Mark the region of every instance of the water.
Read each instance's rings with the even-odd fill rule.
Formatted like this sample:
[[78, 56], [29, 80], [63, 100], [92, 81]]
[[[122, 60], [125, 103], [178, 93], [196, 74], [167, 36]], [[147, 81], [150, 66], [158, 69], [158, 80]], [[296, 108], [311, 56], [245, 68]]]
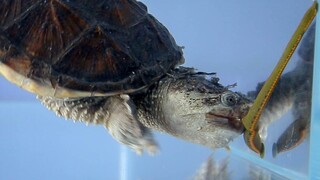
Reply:
[[[4, 79], [0, 79], [0, 179], [139, 179], [191, 179], [204, 162], [211, 156], [218, 161], [229, 156], [229, 162], [228, 166], [231, 179], [247, 179], [253, 169], [264, 174], [266, 178], [283, 179], [315, 179], [320, 177], [319, 172], [319, 143], [317, 139], [319, 135], [319, 122], [314, 121], [320, 116], [318, 100], [319, 84], [314, 84], [314, 99], [312, 129], [311, 138], [306, 140], [303, 144], [293, 150], [273, 158], [271, 152], [272, 144], [279, 136], [292, 117], [290, 113], [270, 127], [266, 148], [267, 152], [266, 157], [263, 161], [245, 146], [241, 136], [232, 143], [230, 152], [223, 149], [214, 151], [202, 146], [196, 145], [162, 134], [155, 134], [161, 148], [160, 153], [153, 157], [146, 155], [138, 156], [131, 151], [119, 145], [114, 141], [103, 127], [65, 121], [44, 108], [33, 96], [8, 83]], [[168, 0], [158, 1], [145, 0], [150, 12], [162, 22], [172, 33], [178, 44], [185, 46], [186, 66], [192, 66], [202, 71], [217, 72], [222, 84], [227, 85], [237, 82], [238, 86], [234, 90], [245, 92], [255, 89], [257, 82], [263, 81], [269, 74], [279, 58], [285, 46], [307, 8], [311, 5], [312, 1], [298, 0], [293, 4], [290, 0], [280, 2], [275, 0], [263, 1], [253, 1], [245, 0], [240, 3], [234, 0], [224, 1], [203, 1], [199, 2], [179, 0], [173, 2]], [[288, 71], [294, 67], [297, 60], [295, 55], [295, 61], [289, 64]], [[318, 73], [314, 75], [315, 82], [320, 78]]]
[[[309, 175], [310, 179], [319, 179], [320, 175], [319, 171], [320, 163], [319, 165], [320, 160], [319, 157], [320, 147], [318, 139], [320, 130], [319, 107], [320, 107], [319, 100], [319, 91], [320, 86], [319, 82], [320, 74], [319, 75], [320, 70], [319, 68], [320, 66], [319, 61], [320, 63], [319, 44], [320, 25], [318, 22], [317, 26], [316, 47], [315, 45], [316, 50], [315, 57], [315, 62], [313, 88], [313, 99], [312, 104], [313, 102], [312, 113], [311, 129], [310, 146], [310, 150]], [[319, 22], [319, 15], [317, 21]]]

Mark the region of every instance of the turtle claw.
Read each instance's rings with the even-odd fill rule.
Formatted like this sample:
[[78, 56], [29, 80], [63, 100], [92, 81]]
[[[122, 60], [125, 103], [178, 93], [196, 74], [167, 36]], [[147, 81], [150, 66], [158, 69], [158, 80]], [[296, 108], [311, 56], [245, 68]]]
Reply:
[[148, 142], [144, 144], [144, 148], [148, 153], [149, 155], [153, 156], [157, 154], [159, 150], [159, 149], [158, 145], [154, 143], [154, 140], [152, 143]]
[[145, 138], [145, 137], [138, 139], [137, 138], [135, 144], [130, 143], [121, 141], [121, 143], [126, 145], [130, 147], [137, 155], [142, 155], [145, 150], [149, 155], [153, 156], [157, 154], [159, 150], [159, 146], [156, 143], [154, 139], [150, 135], [152, 134], [149, 134], [148, 137]]

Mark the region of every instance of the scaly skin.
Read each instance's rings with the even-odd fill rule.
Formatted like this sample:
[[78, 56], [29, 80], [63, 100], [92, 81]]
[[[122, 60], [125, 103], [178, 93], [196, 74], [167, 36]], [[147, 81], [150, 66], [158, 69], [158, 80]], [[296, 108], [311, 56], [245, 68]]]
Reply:
[[129, 146], [138, 153], [146, 150], [151, 153], [155, 153], [157, 149], [157, 145], [150, 132], [149, 129], [157, 130], [191, 142], [204, 145], [213, 148], [226, 147], [230, 141], [241, 134], [243, 130], [241, 119], [247, 112], [252, 102], [242, 95], [231, 91], [217, 82], [217, 78], [206, 79], [204, 74], [200, 73], [194, 73], [192, 69], [182, 68], [173, 71], [171, 75], [166, 76], [143, 92], [131, 95], [123, 95], [107, 97], [90, 97], [78, 99], [61, 99], [50, 97], [38, 97], [46, 107], [54, 111], [59, 115], [69, 119], [77, 120], [104, 125], [113, 137], [120, 142]]
[[182, 75], [178, 73], [173, 75], [175, 78], [168, 77], [163, 79], [149, 90], [146, 95], [141, 97], [138, 96], [133, 99], [137, 103], [139, 120], [147, 127], [168, 133], [172, 135], [186, 140], [195, 143], [204, 145], [208, 147], [215, 148], [226, 147], [230, 141], [242, 133], [243, 128], [240, 120], [247, 112], [251, 104], [251, 102], [239, 93], [235, 93], [217, 83], [217, 79], [213, 78], [211, 81], [204, 78], [204, 76], [196, 74]]
[[[151, 134], [150, 129], [164, 132], [191, 142], [204, 145], [211, 148], [227, 147], [228, 143], [243, 132], [243, 128], [240, 121], [246, 114], [252, 102], [242, 95], [231, 91], [226, 87], [219, 84], [217, 78], [213, 78], [209, 80], [205, 78], [205, 73], [196, 73], [191, 69], [180, 67], [143, 91], [135, 94], [125, 95], [127, 94], [107, 97], [91, 97], [72, 99], [61, 99], [50, 97], [39, 97], [43, 104], [60, 116], [70, 119], [84, 121], [88, 123], [102, 124], [106, 127], [114, 138], [120, 142], [127, 145], [140, 154], [144, 150], [154, 154], [157, 150], [157, 145]], [[298, 63], [295, 69], [283, 75], [268, 104], [259, 121], [260, 135], [265, 141], [267, 126], [273, 121], [279, 117], [289, 109], [293, 107], [294, 111], [294, 118], [301, 119], [307, 123], [294, 123], [297, 124], [309, 124], [312, 65], [312, 60], [308, 59], [309, 56], [307, 52], [307, 58], [302, 56], [303, 61]], [[285, 138], [280, 138], [281, 142], [277, 142], [277, 151], [283, 151], [297, 145], [295, 142], [301, 142], [301, 136], [295, 137], [288, 136]], [[247, 97], [254, 99], [259, 91], [263, 83], [260, 83], [255, 91], [249, 92]], [[305, 130], [308, 126], [299, 128]], [[288, 128], [288, 133], [292, 130]], [[296, 126], [292, 127], [299, 130]], [[293, 141], [289, 140], [294, 137]]]
[[[217, 78], [213, 78], [209, 80], [205, 78], [205, 73], [196, 73], [191, 69], [180, 67], [143, 91], [135, 94], [125, 95], [127, 94], [107, 97], [90, 97], [74, 99], [61, 99], [50, 97], [39, 97], [43, 104], [60, 116], [70, 119], [84, 121], [88, 123], [102, 124], [106, 127], [114, 138], [120, 142], [127, 145], [140, 154], [144, 149], [153, 154], [157, 151], [157, 145], [151, 134], [150, 129], [164, 132], [191, 142], [204, 145], [211, 148], [227, 147], [228, 143], [243, 132], [243, 128], [240, 121], [246, 114], [252, 102], [242, 95], [231, 91], [226, 87], [219, 84]], [[295, 69], [283, 75], [268, 104], [259, 121], [260, 131], [259, 133], [263, 140], [266, 138], [266, 129], [268, 125], [292, 107], [294, 108], [294, 115], [296, 119], [300, 118], [307, 122], [309, 121], [309, 117], [312, 68], [312, 61], [303, 57], [303, 61], [299, 62]], [[283, 141], [290, 142], [288, 143], [277, 142], [278, 150], [284, 150], [288, 147], [296, 146], [295, 141], [290, 141], [290, 136]], [[256, 90], [248, 93], [248, 97], [254, 100], [262, 85], [260, 82]], [[301, 102], [307, 105], [307, 110], [301, 106]], [[301, 142], [300, 137], [294, 137], [297, 141]], [[281, 148], [281, 144], [286, 148]], [[300, 127], [304, 129], [308, 127]]]

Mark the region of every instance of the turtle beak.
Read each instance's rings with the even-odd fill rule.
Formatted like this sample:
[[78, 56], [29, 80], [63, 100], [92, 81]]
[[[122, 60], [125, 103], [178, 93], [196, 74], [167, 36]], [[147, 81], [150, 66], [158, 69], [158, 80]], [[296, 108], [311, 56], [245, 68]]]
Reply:
[[226, 127], [233, 129], [237, 131], [241, 131], [241, 133], [244, 129], [243, 125], [241, 121], [240, 117], [233, 117], [225, 116], [217, 114], [210, 112], [206, 114], [206, 120], [211, 123], [222, 127]]

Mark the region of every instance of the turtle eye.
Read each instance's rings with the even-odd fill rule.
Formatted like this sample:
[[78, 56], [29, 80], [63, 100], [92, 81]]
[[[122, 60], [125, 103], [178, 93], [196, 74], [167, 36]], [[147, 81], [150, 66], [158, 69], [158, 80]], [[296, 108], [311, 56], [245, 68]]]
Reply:
[[237, 103], [238, 99], [236, 95], [234, 93], [228, 92], [224, 94], [223, 94], [221, 98], [222, 103], [227, 106], [233, 106]]

